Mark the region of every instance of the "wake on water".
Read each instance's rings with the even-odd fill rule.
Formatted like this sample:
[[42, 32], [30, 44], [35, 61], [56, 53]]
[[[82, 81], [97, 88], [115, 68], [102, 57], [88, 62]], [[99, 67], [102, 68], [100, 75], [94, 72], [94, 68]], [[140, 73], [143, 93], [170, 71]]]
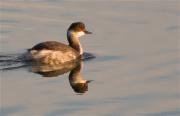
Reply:
[[22, 54], [0, 54], [0, 68], [1, 72], [3, 70], [8, 70], [20, 68], [27, 66], [26, 62], [25, 64], [26, 60], [24, 57], [25, 53], [20, 53]]

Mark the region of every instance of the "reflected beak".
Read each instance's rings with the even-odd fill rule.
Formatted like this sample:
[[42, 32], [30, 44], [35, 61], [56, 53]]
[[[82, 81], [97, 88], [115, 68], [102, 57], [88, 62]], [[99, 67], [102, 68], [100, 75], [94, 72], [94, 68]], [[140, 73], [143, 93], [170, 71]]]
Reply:
[[91, 34], [93, 33], [86, 30], [84, 30], [84, 33], [87, 34]]

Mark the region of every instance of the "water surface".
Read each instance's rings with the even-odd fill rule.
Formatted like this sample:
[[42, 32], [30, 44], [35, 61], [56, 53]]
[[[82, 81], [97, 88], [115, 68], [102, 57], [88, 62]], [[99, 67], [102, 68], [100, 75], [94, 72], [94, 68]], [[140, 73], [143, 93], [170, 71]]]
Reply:
[[[27, 67], [15, 68], [11, 70], [1, 70], [1, 91], [0, 98], [1, 96], [0, 116], [78, 116], [82, 115], [87, 116], [176, 116], [180, 115], [179, 74], [180, 76], [179, 65], [179, 42], [180, 24], [179, 20], [180, 16], [179, 1], [172, 0], [144, 1], [137, 0], [131, 1], [107, 1], [95, 0], [87, 1], [41, 0], [37, 1], [33, 0], [8, 0], [1, 1], [0, 12], [1, 37], [0, 50], [0, 56], [12, 55], [13, 57], [23, 53], [35, 44], [46, 40], [60, 41], [66, 43], [66, 31], [69, 25], [75, 21], [83, 21], [86, 25], [88, 30], [93, 31], [92, 35], [86, 36], [81, 39], [84, 51], [94, 54], [97, 58], [83, 62], [83, 68], [80, 73], [83, 79], [90, 80], [94, 80], [88, 86], [88, 90], [83, 94], [77, 94], [71, 87], [69, 81], [69, 72], [52, 78], [47, 78], [31, 71]], [[12, 65], [18, 67], [23, 65], [19, 62]], [[0, 69], [5, 67], [1, 64]], [[6, 64], [6, 69], [10, 66]]]

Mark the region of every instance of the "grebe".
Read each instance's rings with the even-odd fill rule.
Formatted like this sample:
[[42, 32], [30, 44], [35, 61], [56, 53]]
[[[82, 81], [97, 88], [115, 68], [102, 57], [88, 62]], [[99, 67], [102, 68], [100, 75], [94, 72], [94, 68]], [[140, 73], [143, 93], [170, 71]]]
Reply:
[[36, 45], [30, 49], [28, 51], [28, 56], [30, 56], [30, 59], [33, 61], [44, 64], [48, 64], [52, 65], [57, 64], [62, 64], [66, 62], [75, 60], [81, 58], [83, 51], [79, 38], [80, 37], [86, 34], [91, 34], [91, 32], [87, 31], [85, 27], [85, 24], [81, 22], [75, 22], [71, 24], [67, 31], [67, 37], [69, 44], [70, 45], [66, 45], [62, 43], [54, 41], [48, 41], [40, 43]]

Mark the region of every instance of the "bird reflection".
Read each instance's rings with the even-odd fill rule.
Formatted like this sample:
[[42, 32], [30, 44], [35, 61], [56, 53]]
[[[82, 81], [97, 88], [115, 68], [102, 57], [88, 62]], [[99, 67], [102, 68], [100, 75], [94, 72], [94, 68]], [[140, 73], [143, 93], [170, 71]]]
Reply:
[[30, 71], [41, 75], [44, 77], [56, 77], [60, 75], [64, 74], [70, 71], [69, 76], [69, 81], [70, 85], [74, 91], [75, 92], [81, 94], [82, 94], [88, 91], [88, 83], [92, 82], [90, 81], [92, 80], [87, 80], [83, 79], [83, 78], [80, 73], [83, 67], [83, 63], [80, 59], [79, 61], [70, 62], [62, 65], [41, 65], [33, 64], [31, 68], [30, 67]]
[[76, 93], [86, 93], [84, 92], [88, 91], [88, 83], [92, 82], [90, 81], [92, 80], [87, 80], [83, 79], [80, 73], [81, 70], [83, 66], [83, 63], [81, 62], [80, 61], [79, 65], [77, 65], [74, 69], [73, 68], [69, 74], [69, 81], [71, 86]]

